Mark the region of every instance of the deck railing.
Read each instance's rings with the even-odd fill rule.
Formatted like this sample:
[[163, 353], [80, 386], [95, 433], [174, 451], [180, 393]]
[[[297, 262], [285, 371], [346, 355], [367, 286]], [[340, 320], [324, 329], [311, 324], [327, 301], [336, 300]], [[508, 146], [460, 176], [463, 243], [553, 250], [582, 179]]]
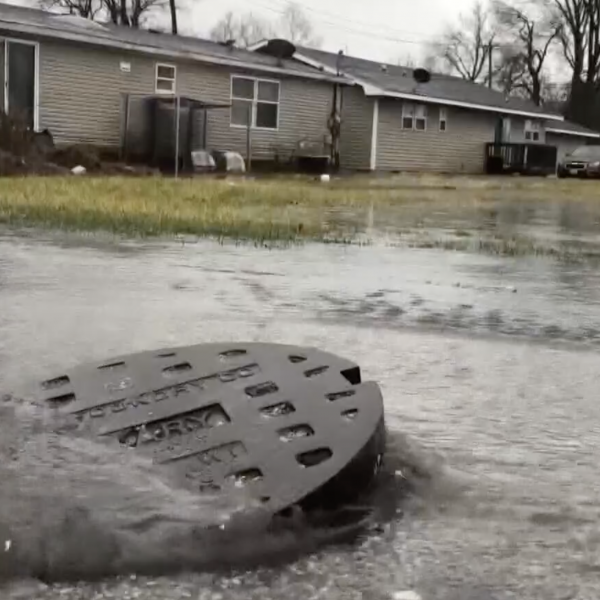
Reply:
[[541, 144], [511, 143], [487, 143], [485, 147], [485, 171], [489, 174], [507, 174], [518, 173], [524, 175], [547, 175], [556, 173], [557, 151], [556, 146]]

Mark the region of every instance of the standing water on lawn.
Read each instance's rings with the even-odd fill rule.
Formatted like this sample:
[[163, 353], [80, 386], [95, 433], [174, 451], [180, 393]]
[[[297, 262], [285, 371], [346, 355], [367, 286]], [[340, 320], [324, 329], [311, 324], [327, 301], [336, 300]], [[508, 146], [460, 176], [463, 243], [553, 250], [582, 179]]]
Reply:
[[[227, 515], [236, 507], [216, 506], [170, 488], [166, 476], [82, 440], [43, 435], [44, 426], [28, 404], [2, 408], [0, 525], [20, 532], [30, 545], [27, 555], [58, 571], [72, 560], [108, 566], [119, 551], [143, 574], [132, 578], [51, 586], [30, 582], [11, 583], [2, 596], [69, 599], [120, 598], [159, 599], [419, 598], [425, 600], [592, 599], [600, 596], [600, 406], [597, 402], [600, 276], [592, 264], [568, 262], [550, 256], [501, 256], [374, 244], [366, 247], [313, 245], [277, 250], [211, 243], [118, 243], [72, 236], [6, 234], [0, 238], [0, 392], [12, 390], [25, 381], [56, 374], [79, 363], [152, 348], [226, 340], [265, 341], [317, 346], [359, 362], [366, 380], [379, 381], [383, 390], [394, 456], [403, 466], [396, 475], [413, 481], [414, 493], [403, 502], [403, 513], [388, 527], [368, 535], [356, 547], [313, 551], [312, 540], [257, 537], [253, 523], [241, 523], [238, 538], [217, 546], [189, 541], [190, 523]], [[256, 567], [225, 576], [207, 568], [198, 575], [162, 575], [174, 560], [203, 569], [212, 560], [232, 561], [241, 556], [303, 551], [294, 561], [278, 568]], [[113, 530], [127, 531], [126, 549], [114, 547]]]

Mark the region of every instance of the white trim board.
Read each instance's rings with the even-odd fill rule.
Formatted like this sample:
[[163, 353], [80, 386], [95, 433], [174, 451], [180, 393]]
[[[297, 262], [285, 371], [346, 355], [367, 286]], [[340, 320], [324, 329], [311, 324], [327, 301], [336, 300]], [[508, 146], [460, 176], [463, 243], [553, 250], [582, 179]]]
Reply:
[[375, 97], [373, 104], [372, 127], [372, 131], [370, 153], [370, 170], [372, 171], [376, 170], [377, 166], [378, 139], [379, 119], [379, 100]]
[[596, 139], [600, 139], [600, 133], [588, 132], [577, 132], [569, 130], [565, 130], [557, 128], [550, 128], [546, 127], [546, 133], [551, 133], [556, 134], [567, 135], [577, 137], [587, 137]]

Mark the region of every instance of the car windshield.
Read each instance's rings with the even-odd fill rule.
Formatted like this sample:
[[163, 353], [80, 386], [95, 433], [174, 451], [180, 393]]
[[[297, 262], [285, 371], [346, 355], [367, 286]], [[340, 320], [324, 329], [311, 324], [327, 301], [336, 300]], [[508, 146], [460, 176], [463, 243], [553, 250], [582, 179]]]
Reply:
[[570, 155], [571, 157], [576, 158], [590, 160], [597, 159], [595, 160], [600, 160], [600, 146], [581, 146], [573, 151]]

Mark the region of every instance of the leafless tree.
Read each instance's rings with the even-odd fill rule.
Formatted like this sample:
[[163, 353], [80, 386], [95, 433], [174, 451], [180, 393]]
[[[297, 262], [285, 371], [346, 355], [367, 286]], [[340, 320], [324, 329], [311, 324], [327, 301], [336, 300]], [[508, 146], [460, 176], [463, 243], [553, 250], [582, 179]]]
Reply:
[[42, 8], [48, 10], [59, 10], [66, 13], [79, 16], [88, 19], [94, 19], [103, 11], [103, 0], [40, 0], [39, 5]]
[[394, 59], [393, 64], [403, 67], [412, 68], [410, 69], [416, 68], [417, 64], [415, 59], [411, 54], [407, 53], [408, 54], [403, 54]]
[[600, 85], [600, 0], [552, 0], [552, 6], [563, 25], [560, 38], [564, 57], [572, 72], [570, 93], [566, 109], [566, 116], [582, 124], [594, 127], [600, 127], [599, 106], [598, 97]]
[[477, 0], [468, 15], [461, 15], [457, 24], [448, 27], [442, 38], [442, 42], [435, 46], [434, 52], [441, 55], [441, 62], [447, 71], [454, 73], [467, 80], [477, 82], [490, 83], [490, 73], [491, 55], [495, 38], [495, 33], [491, 25], [489, 16], [480, 0]]
[[295, 44], [316, 47], [320, 45], [321, 41], [315, 33], [313, 25], [300, 6], [292, 3], [282, 12], [280, 18], [273, 22], [262, 19], [250, 12], [237, 15], [230, 11], [223, 16], [215, 25], [209, 33], [212, 40], [224, 42], [234, 39], [238, 46], [246, 47], [269, 37], [280, 37], [288, 40]]
[[298, 3], [293, 2], [287, 5], [275, 26], [277, 34], [295, 44], [300, 45], [314, 47], [319, 47], [323, 41], [315, 33], [313, 24], [302, 8]]
[[502, 42], [497, 48], [495, 64], [496, 78], [501, 88], [507, 93], [521, 92], [538, 106], [542, 104], [548, 54], [553, 44], [562, 33], [562, 23], [551, 13], [540, 14], [537, 6], [533, 3], [526, 4], [521, 2], [498, 0], [494, 6], [494, 11], [497, 35]]
[[[154, 10], [161, 9], [166, 5], [166, 0], [40, 0], [40, 6], [45, 9], [59, 10], [71, 14], [75, 14], [88, 19], [95, 20], [105, 19], [114, 24], [137, 28], [142, 27], [144, 18]], [[175, 0], [169, 0], [173, 5]]]
[[272, 36], [273, 34], [271, 25], [267, 22], [262, 20], [251, 13], [246, 13], [236, 17], [233, 12], [229, 11], [215, 24], [210, 33], [210, 38], [215, 41], [225, 42], [234, 40], [239, 47], [247, 47], [257, 42]]

